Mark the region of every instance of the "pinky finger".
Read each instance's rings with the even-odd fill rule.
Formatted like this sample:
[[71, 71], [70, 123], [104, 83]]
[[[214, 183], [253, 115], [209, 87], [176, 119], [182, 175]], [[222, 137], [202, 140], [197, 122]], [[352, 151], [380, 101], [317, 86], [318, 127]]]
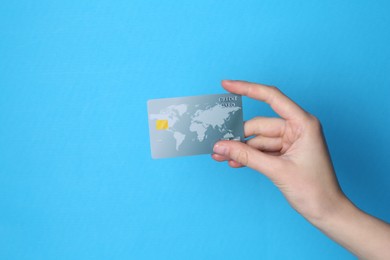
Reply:
[[213, 154], [211, 155], [214, 160], [220, 162], [228, 161], [228, 165], [233, 168], [238, 168], [243, 167], [245, 166], [235, 161], [230, 159], [230, 158], [217, 154]]
[[229, 160], [228, 163], [230, 167], [235, 168], [240, 168], [245, 166], [233, 160]]

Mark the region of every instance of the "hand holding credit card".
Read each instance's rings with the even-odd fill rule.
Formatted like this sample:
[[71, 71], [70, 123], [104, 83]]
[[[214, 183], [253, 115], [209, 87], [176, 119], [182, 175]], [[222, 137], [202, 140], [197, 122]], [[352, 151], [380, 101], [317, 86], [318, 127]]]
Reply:
[[[227, 162], [230, 167], [237, 168], [246, 166], [255, 170], [269, 178], [280, 190], [294, 209], [327, 235], [358, 256], [369, 259], [390, 259], [390, 225], [360, 210], [345, 196], [338, 183], [319, 120], [306, 111], [275, 87], [242, 81], [223, 80], [221, 85], [232, 94], [150, 100], [148, 104], [151, 148], [153, 158], [159, 158], [207, 153], [211, 153], [214, 160], [220, 162]], [[242, 106], [240, 94], [269, 104], [280, 117], [256, 117], [246, 121], [244, 127], [242, 117]], [[367, 239], [356, 239], [356, 232], [362, 234], [362, 238], [370, 237], [373, 243], [367, 243]], [[224, 141], [219, 139], [243, 141], [243, 128], [248, 139], [244, 142]]]
[[205, 154], [211, 154], [215, 143], [220, 140], [231, 140], [244, 141], [242, 101], [241, 95], [227, 93], [225, 94], [219, 94], [200, 96], [173, 98], [156, 99], [148, 101], [148, 114], [151, 151], [153, 159], [161, 158]]

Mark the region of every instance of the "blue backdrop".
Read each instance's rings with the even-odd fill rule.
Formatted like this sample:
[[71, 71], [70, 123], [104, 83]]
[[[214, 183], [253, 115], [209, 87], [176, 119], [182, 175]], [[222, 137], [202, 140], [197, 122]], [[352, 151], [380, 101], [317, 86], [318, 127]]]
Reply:
[[[249, 169], [231, 169], [225, 164], [218, 164], [207, 155], [158, 160], [151, 160], [146, 108], [146, 99], [221, 93], [220, 79], [242, 79], [276, 85], [322, 121], [339, 179], [344, 191], [360, 208], [390, 222], [390, 164], [388, 148], [390, 144], [390, 29], [390, 1], [298, 1], [276, 0], [180, 1], [102, 0], [88, 1], [3, 1], [0, 10], [0, 259], [355, 259], [350, 253], [330, 240], [309, 224], [289, 206], [278, 190], [263, 176]], [[266, 105], [244, 98], [244, 118], [248, 119], [256, 115], [274, 115]]]

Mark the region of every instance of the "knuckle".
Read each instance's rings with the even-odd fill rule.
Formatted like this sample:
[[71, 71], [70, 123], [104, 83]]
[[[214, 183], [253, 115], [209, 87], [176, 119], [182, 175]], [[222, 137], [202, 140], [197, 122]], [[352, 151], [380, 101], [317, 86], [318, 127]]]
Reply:
[[308, 118], [308, 125], [312, 128], [316, 129], [320, 129], [322, 128], [321, 123], [319, 119], [313, 115], [310, 114]]
[[251, 96], [253, 91], [254, 91], [254, 86], [251, 84], [250, 83], [246, 89], [246, 94], [244, 95], [248, 96]]
[[310, 122], [315, 125], [319, 125], [320, 123], [319, 119], [315, 116], [313, 115], [309, 115]]
[[251, 124], [255, 125], [253, 126], [258, 126], [259, 122], [261, 122], [262, 119], [263, 121], [263, 117], [259, 116], [257, 116], [255, 117], [250, 120], [251, 122]]
[[244, 150], [240, 149], [237, 154], [237, 158], [236, 161], [244, 165], [247, 165], [248, 163], [248, 152]]
[[275, 98], [276, 97], [281, 94], [281, 91], [275, 86], [270, 86], [269, 89], [270, 87], [269, 95], [266, 102], [270, 104], [273, 103], [273, 102]]
[[276, 93], [281, 92], [279, 88], [275, 86], [270, 86], [270, 89], [274, 92]]

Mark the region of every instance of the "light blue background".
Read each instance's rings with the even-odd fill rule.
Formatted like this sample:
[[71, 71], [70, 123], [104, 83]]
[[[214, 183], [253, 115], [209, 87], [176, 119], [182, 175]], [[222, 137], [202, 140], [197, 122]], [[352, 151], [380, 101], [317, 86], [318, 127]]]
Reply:
[[[347, 195], [362, 209], [390, 222], [390, 164], [388, 148], [390, 144], [390, 26], [390, 1], [290, 1], [284, 0], [248, 1], [140, 1], [74, 1], [3, 1], [0, 10], [0, 259], [355, 259], [352, 255], [329, 239], [309, 224], [289, 206], [278, 190], [263, 176], [249, 169], [230, 169], [227, 165], [213, 162], [208, 155], [159, 160], [152, 160], [150, 154], [146, 107], [146, 99], [221, 93], [220, 79], [242, 79], [276, 85], [322, 121], [340, 182]], [[274, 115], [266, 105], [244, 98], [244, 118], [248, 119], [256, 115]]]

